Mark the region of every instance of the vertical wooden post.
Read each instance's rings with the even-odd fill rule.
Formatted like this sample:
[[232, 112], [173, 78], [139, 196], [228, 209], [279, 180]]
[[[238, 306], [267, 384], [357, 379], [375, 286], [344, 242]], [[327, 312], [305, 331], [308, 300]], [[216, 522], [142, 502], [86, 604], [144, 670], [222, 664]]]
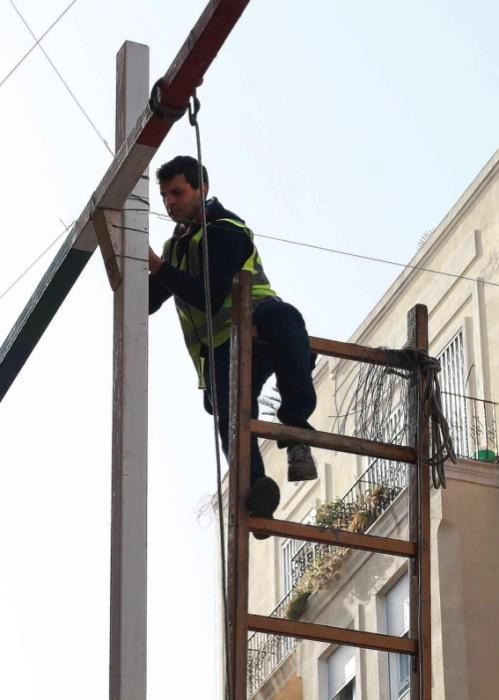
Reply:
[[229, 514], [228, 579], [229, 601], [229, 651], [231, 700], [245, 700], [247, 691], [248, 598], [249, 562], [249, 532], [246, 502], [250, 485], [251, 413], [252, 339], [251, 290], [251, 272], [241, 272], [235, 278], [233, 288], [233, 320], [231, 340], [230, 412], [229, 475]]
[[[148, 180], [146, 171], [124, 206], [125, 211], [119, 219], [117, 245], [121, 282], [114, 296], [113, 452], [112, 467], [110, 683], [110, 700], [146, 700], [146, 554], [147, 532], [147, 420], [148, 262]], [[127, 41], [117, 54], [116, 147], [117, 151], [133, 127], [148, 97], [149, 85], [149, 48], [143, 45]]]
[[[419, 543], [417, 557], [410, 565], [410, 636], [418, 639], [418, 654], [413, 660], [410, 686], [411, 700], [431, 700], [431, 588], [430, 565], [430, 469], [424, 462], [428, 455], [429, 445], [429, 434], [423, 418], [426, 413], [422, 404], [422, 380], [415, 377], [410, 392], [409, 412], [410, 440], [417, 450], [418, 456], [416, 465], [410, 467], [409, 486], [409, 525], [410, 539]], [[426, 306], [418, 304], [408, 312], [408, 345], [428, 352], [428, 312]]]

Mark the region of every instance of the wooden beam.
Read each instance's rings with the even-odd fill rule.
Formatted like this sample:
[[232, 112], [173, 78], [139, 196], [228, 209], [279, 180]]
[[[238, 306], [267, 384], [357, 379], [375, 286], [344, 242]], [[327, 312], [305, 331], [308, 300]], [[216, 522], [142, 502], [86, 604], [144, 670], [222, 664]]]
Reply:
[[387, 360], [387, 354], [385, 350], [381, 348], [374, 348], [353, 343], [344, 342], [314, 337], [310, 337], [310, 342], [311, 350], [319, 354], [323, 355], [336, 357], [342, 359], [356, 361], [371, 364], [384, 365], [400, 369], [411, 369], [405, 357], [401, 351], [394, 350], [390, 350], [390, 361]]
[[[380, 348], [375, 348], [347, 342], [333, 340], [310, 336], [309, 338], [311, 350], [321, 355], [336, 357], [336, 358], [386, 366], [406, 370], [412, 370], [413, 368], [403, 350], [387, 350]], [[253, 327], [253, 338], [257, 341], [263, 343], [267, 342], [258, 337], [257, 328]]]
[[[113, 161], [29, 301], [0, 349], [0, 401], [3, 398], [97, 247], [92, 217], [96, 209], [121, 209], [127, 197], [147, 167], [174, 123], [174, 118], [158, 119], [145, 102], [135, 126], [122, 144]], [[202, 80], [208, 68], [250, 0], [210, 0], [207, 6], [168, 70], [161, 80], [161, 94], [160, 107], [167, 113], [185, 107], [190, 96]]]
[[396, 445], [325, 432], [293, 427], [267, 421], [251, 420], [251, 431], [258, 436], [267, 439], [283, 441], [289, 440], [294, 442], [307, 444], [313, 447], [380, 458], [408, 463], [416, 463], [416, 453], [413, 447]]
[[338, 546], [404, 557], [416, 557], [417, 545], [409, 541], [357, 533], [339, 529], [325, 529], [319, 526], [307, 525], [299, 523], [273, 519], [255, 518], [251, 517], [249, 521], [249, 528], [251, 532], [307, 541], [333, 546]]
[[92, 218], [97, 238], [112, 291], [116, 291], [122, 282], [121, 258], [120, 256], [121, 240], [123, 229], [123, 219], [122, 212], [118, 210], [110, 210], [96, 209], [92, 216]]
[[417, 652], [418, 645], [416, 640], [407, 638], [354, 630], [313, 623], [293, 621], [275, 617], [270, 617], [248, 614], [248, 628], [252, 631], [329, 643], [353, 646], [381, 651], [413, 655]]
[[[128, 211], [137, 207], [137, 198], [147, 203], [149, 194], [147, 170], [132, 192], [127, 211], [108, 213], [113, 259], [120, 274], [120, 282], [114, 295], [112, 481], [110, 620], [110, 700], [146, 700], [147, 600], [147, 422], [148, 400], [148, 207], [143, 205], [141, 211]], [[126, 42], [119, 51], [117, 58], [117, 87], [116, 144], [118, 148], [132, 127], [147, 96], [149, 77], [149, 48], [141, 44]]]

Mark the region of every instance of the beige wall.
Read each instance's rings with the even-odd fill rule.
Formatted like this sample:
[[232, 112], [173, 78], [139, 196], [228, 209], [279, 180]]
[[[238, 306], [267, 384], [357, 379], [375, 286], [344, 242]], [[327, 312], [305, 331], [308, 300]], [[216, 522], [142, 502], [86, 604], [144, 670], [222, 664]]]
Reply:
[[285, 684], [283, 688], [275, 693], [275, 700], [304, 700], [303, 691], [303, 684], [301, 678], [294, 677], [296, 678], [291, 679]]

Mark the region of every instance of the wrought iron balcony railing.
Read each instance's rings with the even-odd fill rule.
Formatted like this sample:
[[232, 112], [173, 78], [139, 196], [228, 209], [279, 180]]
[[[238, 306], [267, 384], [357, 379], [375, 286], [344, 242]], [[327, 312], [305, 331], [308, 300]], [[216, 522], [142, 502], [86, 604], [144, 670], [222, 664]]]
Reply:
[[[252, 696], [272, 674], [281, 662], [295, 649], [297, 639], [256, 632], [251, 635], [248, 640], [248, 697]], [[294, 590], [290, 590], [279, 603], [270, 614], [276, 617], [286, 617], [286, 611]]]
[[457, 456], [484, 461], [497, 461], [498, 449], [496, 414], [496, 404], [491, 401], [442, 391], [442, 407], [448, 423], [455, 450]]

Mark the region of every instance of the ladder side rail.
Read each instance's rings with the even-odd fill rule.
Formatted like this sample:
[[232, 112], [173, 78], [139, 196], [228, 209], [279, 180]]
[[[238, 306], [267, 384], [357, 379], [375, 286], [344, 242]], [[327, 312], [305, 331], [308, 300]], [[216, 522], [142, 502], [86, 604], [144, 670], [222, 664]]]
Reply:
[[[431, 627], [430, 534], [430, 477], [429, 468], [424, 462], [429, 450], [428, 434], [423, 423], [424, 408], [421, 404], [423, 387], [421, 378], [414, 377], [409, 396], [409, 443], [415, 446], [417, 459], [416, 468], [410, 470], [408, 490], [409, 494], [409, 539], [418, 543], [418, 555], [410, 568], [409, 582], [410, 602], [410, 637], [418, 638], [418, 654], [412, 665], [410, 681], [410, 700], [431, 700]], [[428, 352], [428, 312], [426, 306], [418, 304], [408, 312], [408, 344], [421, 350]]]
[[248, 607], [249, 567], [249, 516], [245, 505], [250, 486], [251, 410], [252, 339], [251, 326], [251, 272], [241, 272], [235, 277], [233, 287], [233, 310], [230, 358], [230, 419], [229, 442], [229, 501], [228, 524], [229, 532], [228, 555], [229, 631], [229, 648], [231, 699], [246, 699], [247, 683]]

